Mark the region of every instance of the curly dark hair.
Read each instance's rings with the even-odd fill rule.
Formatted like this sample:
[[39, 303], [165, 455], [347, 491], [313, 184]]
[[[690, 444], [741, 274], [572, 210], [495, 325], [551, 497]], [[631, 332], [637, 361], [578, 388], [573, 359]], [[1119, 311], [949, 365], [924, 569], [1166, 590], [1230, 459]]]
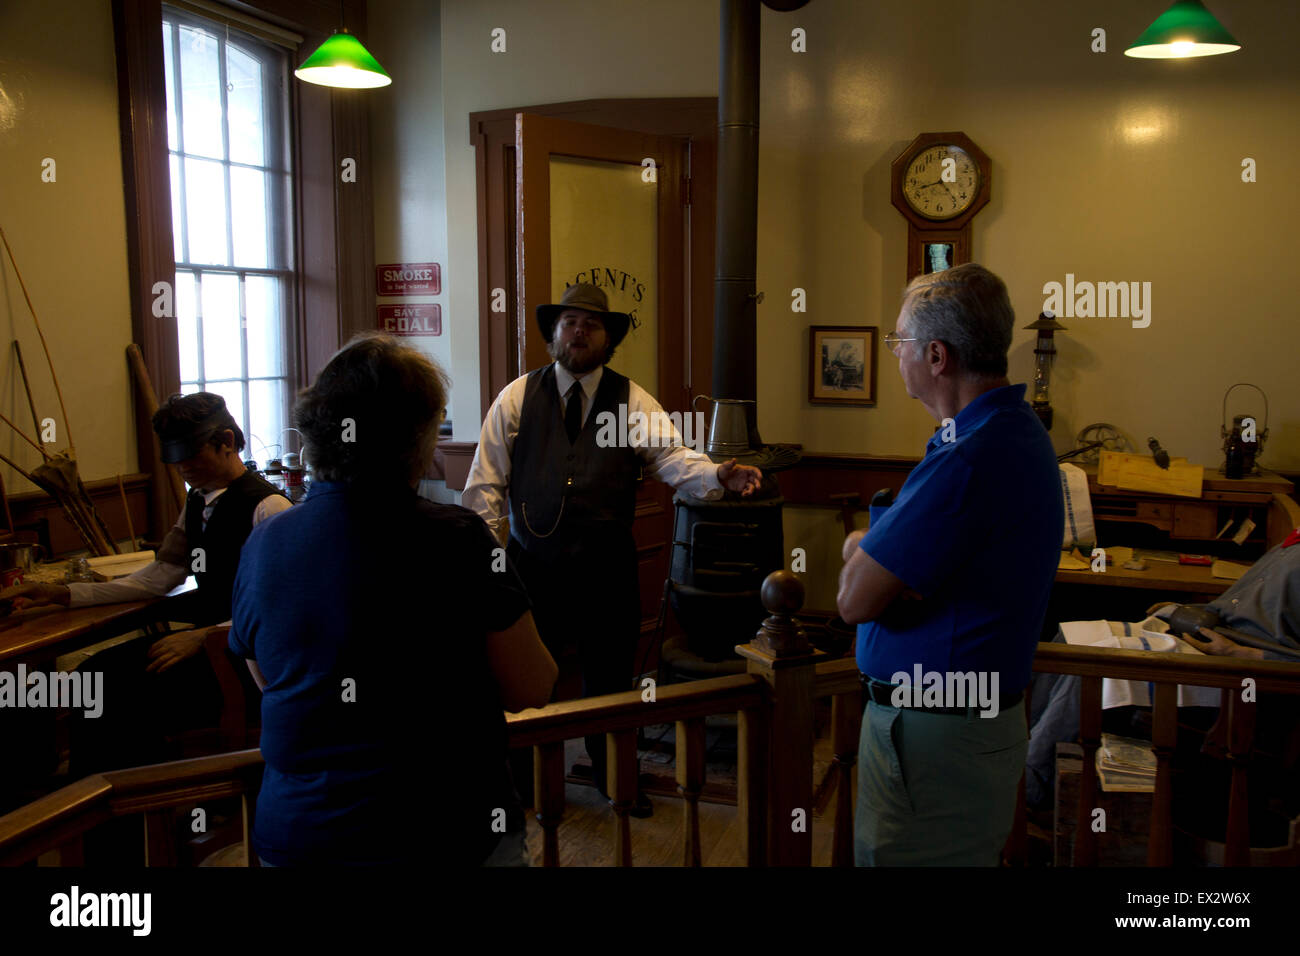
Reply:
[[344, 482], [368, 479], [415, 481], [424, 475], [430, 461], [447, 398], [449, 382], [441, 368], [427, 356], [382, 333], [361, 333], [333, 356], [312, 386], [300, 392], [294, 411], [295, 423], [304, 436], [306, 455], [318, 480]]
[[224, 443], [222, 437], [225, 430], [233, 431], [235, 452], [243, 451], [246, 443], [242, 430], [228, 410], [223, 396], [210, 392], [198, 392], [185, 395], [173, 394], [157, 409], [152, 418], [153, 428], [163, 442], [188, 439], [206, 422], [211, 429], [210, 434], [203, 437], [215, 448], [220, 449]]

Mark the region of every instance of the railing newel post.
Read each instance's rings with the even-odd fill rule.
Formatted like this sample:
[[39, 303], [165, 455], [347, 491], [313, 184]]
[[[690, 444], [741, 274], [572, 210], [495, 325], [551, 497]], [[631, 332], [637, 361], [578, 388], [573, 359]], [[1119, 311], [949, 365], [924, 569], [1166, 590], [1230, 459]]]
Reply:
[[770, 614], [750, 644], [736, 646], [736, 652], [749, 661], [748, 672], [762, 677], [771, 689], [770, 706], [767, 713], [768, 742], [766, 769], [749, 768], [762, 774], [767, 786], [767, 823], [765, 829], [768, 864], [780, 866], [811, 866], [812, 851], [813, 771], [815, 664], [826, 655], [812, 648], [799, 621], [791, 615], [801, 608], [804, 596], [803, 584], [790, 571], [778, 570], [766, 576], [761, 593], [764, 605]]

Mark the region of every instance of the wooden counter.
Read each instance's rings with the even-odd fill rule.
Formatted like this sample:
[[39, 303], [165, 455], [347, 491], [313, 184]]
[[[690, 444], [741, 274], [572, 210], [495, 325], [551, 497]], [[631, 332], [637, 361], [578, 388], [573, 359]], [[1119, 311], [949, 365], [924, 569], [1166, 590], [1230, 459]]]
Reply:
[[1210, 567], [1178, 564], [1147, 560], [1148, 569], [1144, 571], [1133, 571], [1120, 566], [1110, 567], [1104, 572], [1093, 572], [1089, 569], [1075, 570], [1057, 570], [1056, 583], [1159, 590], [1169, 592], [1189, 592], [1207, 595], [1209, 600], [1223, 593], [1233, 584], [1233, 580], [1213, 577]]
[[0, 664], [21, 659], [49, 659], [141, 625], [149, 615], [143, 613], [167, 598], [178, 596], [194, 589], [196, 585], [191, 577], [164, 597], [156, 599], [69, 609], [53, 606], [36, 607], [14, 612], [7, 618], [0, 620]]

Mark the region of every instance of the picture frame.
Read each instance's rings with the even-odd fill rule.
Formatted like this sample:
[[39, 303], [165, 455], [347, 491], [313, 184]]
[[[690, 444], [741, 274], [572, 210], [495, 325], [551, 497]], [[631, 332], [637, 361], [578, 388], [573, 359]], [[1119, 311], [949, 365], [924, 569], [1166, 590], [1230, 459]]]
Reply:
[[949, 267], [970, 262], [970, 243], [968, 229], [948, 230], [914, 231], [909, 245], [908, 260], [908, 279], [937, 271], [932, 267], [937, 258], [931, 255], [932, 251], [940, 254]]
[[809, 330], [810, 365], [809, 378], [809, 400], [811, 404], [862, 406], [874, 406], [876, 402], [876, 376], [878, 327], [856, 326], [811, 326]]

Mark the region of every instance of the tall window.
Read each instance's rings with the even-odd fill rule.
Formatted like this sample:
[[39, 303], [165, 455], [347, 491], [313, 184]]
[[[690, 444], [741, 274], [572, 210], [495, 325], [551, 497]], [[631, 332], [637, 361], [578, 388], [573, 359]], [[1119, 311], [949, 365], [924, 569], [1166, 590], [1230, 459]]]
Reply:
[[176, 300], [182, 392], [209, 391], [221, 394], [249, 440], [244, 456], [262, 460], [278, 456], [287, 422], [292, 377], [292, 302], [291, 191], [287, 128], [287, 58], [281, 50], [221, 26], [165, 7], [163, 21], [171, 192], [177, 283]]

